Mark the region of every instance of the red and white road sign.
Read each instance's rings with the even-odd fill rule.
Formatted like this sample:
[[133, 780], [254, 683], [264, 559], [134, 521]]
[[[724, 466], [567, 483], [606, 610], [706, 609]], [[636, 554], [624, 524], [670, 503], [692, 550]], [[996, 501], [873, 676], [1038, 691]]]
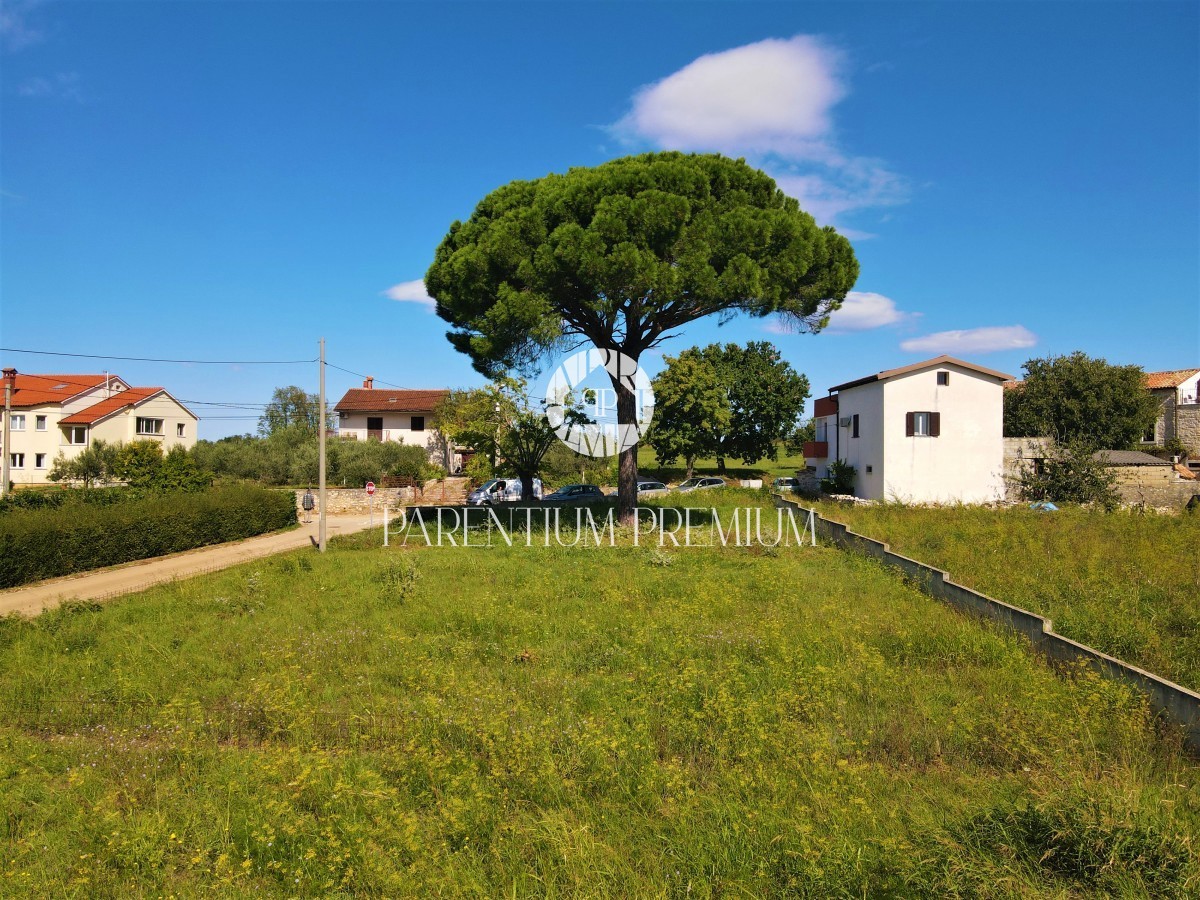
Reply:
[[374, 494], [376, 490], [375, 482], [369, 480], [366, 484], [366, 493], [370, 496]]

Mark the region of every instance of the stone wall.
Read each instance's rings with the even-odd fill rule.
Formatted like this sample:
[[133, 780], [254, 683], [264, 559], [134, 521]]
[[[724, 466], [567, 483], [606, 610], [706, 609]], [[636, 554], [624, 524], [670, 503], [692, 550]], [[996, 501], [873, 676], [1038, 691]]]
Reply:
[[1170, 465], [1148, 466], [1114, 466], [1107, 470], [1115, 476], [1117, 493], [1124, 505], [1175, 512], [1184, 508], [1193, 495], [1200, 494], [1200, 481], [1184, 479]]
[[1200, 455], [1200, 404], [1183, 404], [1175, 408], [1176, 437], [1195, 455]]
[[1005, 500], [1018, 500], [1019, 482], [1023, 472], [1033, 465], [1035, 460], [1047, 458], [1054, 439], [1047, 437], [1038, 437], [1022, 438], [1004, 437], [1003, 442]]
[[[328, 504], [327, 515], [367, 515], [371, 510], [368, 496], [363, 488], [345, 489], [340, 488], [326, 490]], [[394, 510], [403, 504], [413, 502], [415, 496], [420, 496], [413, 488], [400, 488], [398, 489], [377, 489], [373, 499], [373, 509], [376, 514], [381, 514], [385, 505]], [[303, 517], [302, 500], [306, 491], [296, 490], [295, 495], [298, 514]], [[314, 488], [313, 493], [315, 505], [314, 516], [319, 510], [319, 493]]]

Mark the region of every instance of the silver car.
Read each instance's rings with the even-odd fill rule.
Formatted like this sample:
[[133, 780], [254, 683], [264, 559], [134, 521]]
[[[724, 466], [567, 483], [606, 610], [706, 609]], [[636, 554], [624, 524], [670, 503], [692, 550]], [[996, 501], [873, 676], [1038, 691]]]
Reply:
[[689, 478], [676, 487], [673, 491], [683, 493], [703, 489], [725, 487], [726, 483], [724, 479], [716, 477]]
[[658, 496], [667, 494], [669, 490], [666, 484], [656, 481], [639, 481], [637, 484], [637, 493], [638, 497], [643, 497]]
[[588, 484], [577, 484], [562, 487], [543, 498], [543, 505], [570, 505], [590, 503], [603, 500], [605, 496], [599, 486]]

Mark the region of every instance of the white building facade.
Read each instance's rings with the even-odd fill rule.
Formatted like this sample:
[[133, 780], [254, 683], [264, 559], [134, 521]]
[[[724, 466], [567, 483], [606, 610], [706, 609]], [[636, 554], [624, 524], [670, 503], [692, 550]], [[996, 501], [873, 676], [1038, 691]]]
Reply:
[[824, 478], [832, 461], [839, 460], [856, 468], [854, 493], [861, 498], [916, 503], [985, 503], [1004, 498], [1003, 419], [1003, 383], [1012, 376], [947, 356], [882, 372], [830, 388], [830, 395], [816, 402], [816, 440], [805, 446], [805, 460]]
[[196, 443], [198, 418], [161, 387], [135, 387], [113, 374], [27, 374], [5, 369], [5, 379], [11, 391], [8, 446], [0, 451], [8, 455], [9, 477], [14, 486], [47, 484], [54, 461], [60, 454], [69, 459], [81, 453], [97, 439], [110, 443], [150, 440], [160, 444], [164, 454], [177, 445], [189, 450]]
[[[391, 441], [420, 447], [428, 452], [431, 462], [446, 465], [445, 450], [439, 434], [433, 426], [433, 415], [438, 405], [450, 392], [445, 389], [418, 390], [404, 389], [374, 389], [372, 378], [366, 378], [362, 388], [349, 389], [335, 407], [338, 417], [338, 436], [346, 439]], [[458, 463], [457, 457], [448, 461], [451, 469]]]

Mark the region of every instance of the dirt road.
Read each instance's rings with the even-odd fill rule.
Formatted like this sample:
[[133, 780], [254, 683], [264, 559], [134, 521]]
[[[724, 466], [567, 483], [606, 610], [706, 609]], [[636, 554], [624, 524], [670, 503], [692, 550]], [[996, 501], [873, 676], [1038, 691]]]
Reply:
[[[291, 531], [260, 536], [236, 542], [213, 546], [50, 580], [0, 592], [0, 615], [15, 613], [34, 615], [72, 599], [102, 600], [141, 590], [160, 583], [222, 569], [255, 559], [311, 545], [318, 535], [316, 521]], [[359, 531], [368, 527], [368, 516], [330, 516], [327, 521], [327, 534], [331, 536]]]

